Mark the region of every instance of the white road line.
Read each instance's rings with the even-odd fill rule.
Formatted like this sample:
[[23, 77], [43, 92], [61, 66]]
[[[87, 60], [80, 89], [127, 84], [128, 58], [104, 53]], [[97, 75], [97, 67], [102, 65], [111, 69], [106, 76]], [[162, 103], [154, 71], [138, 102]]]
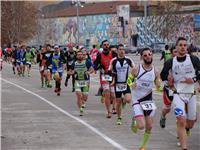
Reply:
[[103, 133], [101, 132], [100, 131], [89, 124], [81, 119], [72, 115], [66, 111], [59, 107], [54, 104], [46, 99], [35, 93], [20, 86], [16, 84], [5, 79], [1, 78], [1, 80], [17, 87], [27, 92], [28, 93], [33, 95], [37, 97], [48, 104], [64, 114], [73, 119], [79, 122], [94, 132], [105, 140], [109, 143], [115, 147], [120, 150], [128, 150], [125, 148], [121, 145], [110, 138]]

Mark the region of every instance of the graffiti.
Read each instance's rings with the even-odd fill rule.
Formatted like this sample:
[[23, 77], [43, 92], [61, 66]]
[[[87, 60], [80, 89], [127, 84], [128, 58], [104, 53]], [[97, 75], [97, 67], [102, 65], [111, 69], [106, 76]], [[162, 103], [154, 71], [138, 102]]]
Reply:
[[[117, 15], [101, 14], [103, 15], [80, 16], [79, 29], [79, 40], [80, 44], [85, 45], [100, 44], [102, 40], [106, 39], [110, 41], [111, 44], [123, 43], [129, 45], [131, 35], [138, 34], [139, 36], [139, 44], [149, 43], [150, 44], [156, 42], [171, 42], [176, 41], [177, 37], [182, 36], [186, 37], [189, 43], [194, 43], [196, 36], [194, 30], [194, 21], [192, 15], [174, 15], [174, 19], [172, 19], [171, 26], [173, 23], [173, 29], [167, 33], [167, 39], [162, 36], [164, 31], [161, 27], [166, 27], [165, 20], [164, 16], [155, 17], [152, 16], [148, 18], [147, 25], [148, 23], [147, 32], [147, 36], [145, 36], [144, 29], [144, 18], [132, 18], [129, 20], [129, 24], [125, 25], [125, 33], [124, 35], [122, 29], [119, 24]], [[41, 21], [40, 30], [40, 35], [30, 41], [37, 41], [42, 44], [46, 43], [55, 44], [59, 44], [63, 45], [70, 42], [77, 43], [77, 34], [78, 30], [77, 23], [77, 17], [69, 17], [66, 18], [45, 19]]]

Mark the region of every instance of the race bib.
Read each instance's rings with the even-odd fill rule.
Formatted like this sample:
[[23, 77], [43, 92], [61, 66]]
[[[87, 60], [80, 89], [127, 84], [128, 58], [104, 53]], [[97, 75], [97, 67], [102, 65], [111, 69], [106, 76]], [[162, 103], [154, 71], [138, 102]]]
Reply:
[[178, 93], [194, 93], [194, 88], [195, 90], [194, 84], [178, 83], [177, 86], [177, 90], [176, 88], [177, 92]]
[[149, 100], [150, 101], [146, 101], [140, 102], [140, 104], [143, 110], [155, 110], [156, 108], [155, 103], [153, 101]]
[[68, 64], [68, 65], [72, 65], [73, 63], [73, 61], [69, 61]]
[[25, 63], [31, 65], [31, 62], [28, 61]]
[[119, 92], [126, 91], [127, 89], [127, 84], [126, 83], [122, 83], [120, 84], [116, 84], [116, 91]]
[[1, 59], [0, 57], [0, 61], [4, 61]]
[[81, 81], [77, 81], [77, 87], [86, 87], [87, 85], [87, 81], [83, 80], [79, 80]]
[[112, 76], [108, 75], [102, 75], [102, 81], [112, 81]]
[[58, 68], [58, 72], [63, 72], [62, 66], [61, 68]]

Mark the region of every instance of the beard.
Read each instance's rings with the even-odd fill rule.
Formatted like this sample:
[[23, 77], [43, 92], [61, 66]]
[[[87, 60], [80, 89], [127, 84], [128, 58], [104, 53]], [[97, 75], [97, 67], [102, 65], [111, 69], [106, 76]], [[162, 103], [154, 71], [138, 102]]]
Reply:
[[152, 59], [149, 61], [148, 61], [144, 59], [144, 63], [149, 65], [152, 64], [153, 59]]

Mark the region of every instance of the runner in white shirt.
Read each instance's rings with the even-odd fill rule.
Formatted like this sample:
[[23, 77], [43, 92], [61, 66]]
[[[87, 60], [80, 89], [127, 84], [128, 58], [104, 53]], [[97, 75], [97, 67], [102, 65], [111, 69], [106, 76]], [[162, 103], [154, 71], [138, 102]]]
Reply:
[[142, 139], [140, 145], [140, 150], [145, 150], [145, 146], [150, 136], [153, 123], [153, 117], [155, 113], [156, 106], [153, 100], [152, 93], [153, 84], [155, 83], [156, 87], [159, 88], [160, 86], [160, 77], [159, 73], [152, 64], [152, 51], [148, 48], [144, 48], [140, 53], [143, 63], [138, 66], [140, 67], [137, 67], [133, 68], [133, 75], [135, 78], [135, 80], [132, 87], [132, 108], [133, 118], [131, 127], [132, 131], [136, 133], [138, 128], [139, 129], [141, 130], [145, 129], [145, 131]]

